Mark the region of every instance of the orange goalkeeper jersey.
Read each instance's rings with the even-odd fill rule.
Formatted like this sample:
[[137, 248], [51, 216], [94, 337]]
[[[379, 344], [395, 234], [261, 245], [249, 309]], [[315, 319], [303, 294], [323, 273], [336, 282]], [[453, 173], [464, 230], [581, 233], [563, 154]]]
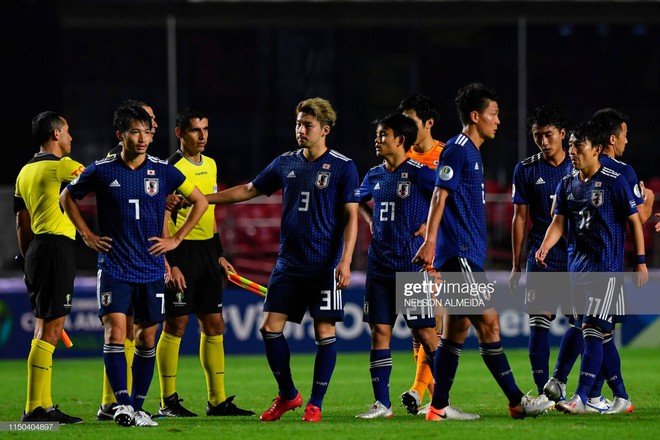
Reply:
[[407, 157], [412, 159], [434, 170], [437, 168], [439, 162], [439, 158], [445, 144], [437, 140], [434, 140], [434, 144], [432, 148], [428, 151], [424, 153], [420, 153], [411, 148], [406, 154]]

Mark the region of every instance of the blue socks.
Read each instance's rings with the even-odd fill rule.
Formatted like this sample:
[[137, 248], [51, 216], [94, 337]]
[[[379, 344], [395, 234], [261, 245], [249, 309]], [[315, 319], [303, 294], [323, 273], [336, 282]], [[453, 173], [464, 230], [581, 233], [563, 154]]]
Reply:
[[593, 328], [586, 328], [582, 331], [584, 339], [584, 350], [580, 370], [580, 375], [576, 392], [580, 397], [583, 403], [586, 403], [587, 397], [591, 390], [601, 368], [603, 360], [603, 334], [600, 330]]
[[293, 383], [290, 367], [290, 350], [283, 333], [268, 332], [262, 330], [261, 332], [264, 340], [266, 355], [271, 370], [278, 384], [279, 390], [279, 394], [287, 400], [293, 400], [296, 396], [298, 392]]
[[524, 395], [515, 382], [514, 376], [505, 354], [501, 341], [490, 343], [479, 343], [479, 349], [483, 360], [500, 387], [507, 397], [509, 401], [510, 406], [517, 406]]
[[562, 339], [560, 344], [558, 356], [553, 375], [556, 379], [563, 383], [567, 383], [568, 376], [576, 361], [582, 352], [584, 347], [584, 340], [582, 334], [582, 330], [572, 325], [567, 330]]
[[127, 368], [124, 350], [124, 344], [104, 344], [103, 349], [103, 357], [107, 376], [118, 404], [121, 405], [131, 405], [132, 402], [127, 390], [127, 383], [126, 372]]
[[392, 368], [392, 361], [390, 349], [382, 349], [376, 350], [372, 349], [370, 355], [370, 372], [373, 390], [375, 398], [378, 401], [388, 408], [392, 407], [389, 394], [389, 385]]
[[336, 363], [337, 355], [336, 340], [336, 336], [333, 336], [316, 340], [317, 352], [315, 360], [313, 384], [309, 401], [312, 405], [322, 408], [322, 402], [328, 388]]
[[625, 399], [629, 398], [624, 385], [621, 370], [621, 360], [616, 346], [613, 339], [612, 335], [608, 335], [603, 342], [603, 359], [601, 371], [605, 380], [607, 380], [609, 386], [612, 390], [615, 397], [620, 397]]
[[458, 367], [459, 359], [463, 345], [446, 339], [440, 339], [439, 347], [435, 353], [433, 373], [434, 379], [434, 389], [431, 404], [434, 408], [439, 409], [446, 407], [449, 403], [449, 393]]
[[539, 396], [543, 393], [543, 388], [549, 377], [549, 368], [550, 348], [548, 340], [550, 321], [546, 316], [542, 315], [538, 316], [530, 316], [530, 328], [529, 345], [528, 349], [531, 368], [534, 383], [536, 384]]
[[155, 347], [145, 348], [136, 346], [135, 350], [135, 354], [132, 367], [133, 379], [133, 387], [132, 394], [133, 408], [137, 411], [142, 410], [143, 404], [146, 398], [153, 376], [155, 364]]

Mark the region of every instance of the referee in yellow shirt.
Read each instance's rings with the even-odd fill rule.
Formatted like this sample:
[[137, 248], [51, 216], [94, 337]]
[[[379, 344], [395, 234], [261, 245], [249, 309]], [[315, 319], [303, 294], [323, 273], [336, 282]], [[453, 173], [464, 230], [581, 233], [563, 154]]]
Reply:
[[[176, 391], [176, 377], [180, 344], [186, 328], [189, 314], [195, 313], [201, 329], [199, 353], [207, 384], [207, 416], [250, 416], [255, 412], [238, 408], [233, 402], [234, 396], [227, 397], [225, 392], [224, 375], [225, 366], [223, 337], [225, 326], [222, 314], [222, 278], [228, 270], [235, 271], [224, 257], [215, 219], [214, 205], [210, 205], [206, 212], [176, 250], [167, 252], [167, 259], [171, 269], [170, 281], [167, 285], [165, 295], [166, 320], [157, 347], [156, 354], [161, 390], [161, 403], [159, 414], [166, 417], [193, 417], [197, 414], [183, 407]], [[217, 168], [214, 160], [202, 154], [208, 141], [209, 118], [199, 110], [184, 108], [178, 114], [176, 120], [176, 135], [180, 140], [180, 148], [168, 160], [199, 188], [204, 195], [217, 192]], [[168, 222], [169, 234], [175, 234], [188, 214], [189, 208], [185, 208], [172, 215]]]
[[57, 422], [61, 424], [73, 424], [82, 423], [83, 419], [65, 414], [53, 403], [51, 393], [53, 351], [61, 336], [66, 316], [70, 313], [75, 273], [74, 242], [76, 229], [59, 205], [60, 188], [76, 178], [84, 169], [83, 165], [69, 158], [72, 140], [66, 119], [54, 111], [45, 111], [37, 115], [32, 122], [32, 133], [35, 143], [40, 146], [39, 152], [22, 168], [17, 178], [14, 197], [14, 212], [16, 216], [18, 244], [21, 254], [25, 259], [25, 280], [32, 309], [36, 319], [35, 329], [27, 364], [28, 369], [27, 400], [21, 421], [40, 422]]

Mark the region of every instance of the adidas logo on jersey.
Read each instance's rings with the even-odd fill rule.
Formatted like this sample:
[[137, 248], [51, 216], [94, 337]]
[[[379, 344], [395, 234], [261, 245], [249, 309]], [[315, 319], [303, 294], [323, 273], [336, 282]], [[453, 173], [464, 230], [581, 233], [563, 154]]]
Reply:
[[574, 197], [572, 193], [571, 193], [567, 196], [567, 200], [574, 200]]
[[475, 163], [474, 169], [477, 170], [481, 169], [480, 168], [478, 163]]
[[380, 189], [380, 184], [378, 183], [376, 183], [375, 187], [374, 185], [374, 190], [376, 190]]
[[295, 171], [290, 171], [290, 173], [288, 173], [287, 178], [295, 178], [296, 176], [294, 172]]
[[114, 181], [110, 183], [109, 187], [121, 187], [120, 183], [115, 179]]
[[536, 181], [536, 185], [544, 184], [546, 183], [543, 179], [542, 177], [538, 177], [540, 178]]

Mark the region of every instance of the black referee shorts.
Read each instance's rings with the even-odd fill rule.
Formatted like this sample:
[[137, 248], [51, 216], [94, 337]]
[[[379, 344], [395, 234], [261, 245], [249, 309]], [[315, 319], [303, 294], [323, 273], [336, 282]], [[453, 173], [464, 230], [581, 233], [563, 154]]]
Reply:
[[75, 274], [74, 240], [64, 236], [48, 234], [40, 234], [35, 236], [29, 246], [25, 256], [25, 266], [26, 284], [28, 288], [30, 302], [35, 317], [47, 320], [53, 319], [68, 315], [71, 309]]

